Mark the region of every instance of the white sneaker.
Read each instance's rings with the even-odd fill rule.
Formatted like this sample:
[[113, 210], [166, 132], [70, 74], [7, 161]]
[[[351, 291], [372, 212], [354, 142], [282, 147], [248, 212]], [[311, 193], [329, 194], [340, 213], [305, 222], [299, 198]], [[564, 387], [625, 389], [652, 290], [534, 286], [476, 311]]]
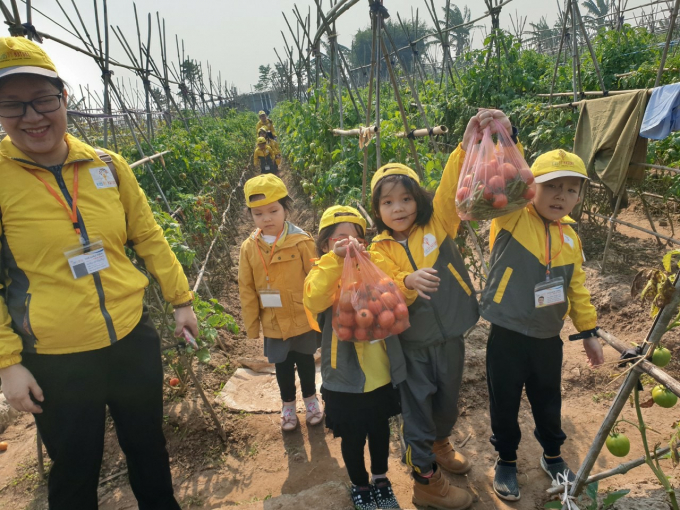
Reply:
[[295, 430], [299, 424], [298, 419], [296, 413], [295, 402], [291, 405], [284, 404], [282, 408], [281, 419], [281, 429], [286, 432]]
[[306, 423], [312, 426], [319, 424], [323, 420], [324, 416], [324, 412], [323, 408], [316, 395], [305, 398], [304, 399], [306, 410]]

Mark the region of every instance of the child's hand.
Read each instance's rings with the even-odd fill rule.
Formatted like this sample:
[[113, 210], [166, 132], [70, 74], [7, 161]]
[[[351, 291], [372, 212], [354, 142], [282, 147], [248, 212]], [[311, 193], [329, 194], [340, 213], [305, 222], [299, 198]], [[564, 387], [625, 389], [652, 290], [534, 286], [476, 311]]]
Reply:
[[[349, 238], [345, 238], [338, 241], [334, 244], [333, 251], [338, 257], [345, 258], [347, 254], [348, 248], [351, 244], [352, 250], [356, 250], [358, 252], [364, 252], [366, 247], [355, 238], [350, 236]], [[349, 256], [354, 256], [351, 252]]]
[[430, 301], [431, 298], [425, 293], [433, 293], [437, 291], [439, 286], [440, 278], [436, 276], [437, 272], [434, 268], [424, 268], [416, 271], [407, 276], [404, 280], [405, 287], [412, 290], [417, 290], [419, 296]]
[[[476, 142], [480, 141], [482, 136], [482, 132], [495, 118], [506, 129], [508, 136], [512, 136], [512, 126], [510, 121], [502, 110], [483, 109], [479, 109], [478, 113], [470, 119], [465, 131], [462, 144], [465, 150], [472, 140]], [[496, 127], [492, 123], [491, 128], [492, 135], [496, 133]]]
[[583, 339], [583, 345], [588, 359], [588, 363], [591, 368], [593, 368], [603, 364], [604, 360], [604, 356], [603, 352], [602, 347], [599, 341], [599, 338], [595, 336], [591, 336], [591, 337]]

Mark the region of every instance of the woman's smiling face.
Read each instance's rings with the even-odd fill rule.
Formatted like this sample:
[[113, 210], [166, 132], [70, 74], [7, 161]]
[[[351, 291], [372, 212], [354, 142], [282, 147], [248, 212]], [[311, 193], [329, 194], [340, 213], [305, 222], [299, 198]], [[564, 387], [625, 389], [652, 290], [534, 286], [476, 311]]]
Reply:
[[0, 86], [0, 101], [32, 101], [43, 96], [63, 94], [59, 110], [47, 113], [38, 113], [30, 106], [26, 106], [26, 112], [22, 117], [8, 118], [0, 117], [0, 123], [9, 136], [13, 144], [37, 163], [45, 166], [49, 166], [63, 163], [68, 155], [68, 147], [64, 139], [67, 128], [67, 112], [66, 108], [67, 94], [66, 90], [59, 90], [44, 77], [28, 74], [19, 74], [5, 79]]

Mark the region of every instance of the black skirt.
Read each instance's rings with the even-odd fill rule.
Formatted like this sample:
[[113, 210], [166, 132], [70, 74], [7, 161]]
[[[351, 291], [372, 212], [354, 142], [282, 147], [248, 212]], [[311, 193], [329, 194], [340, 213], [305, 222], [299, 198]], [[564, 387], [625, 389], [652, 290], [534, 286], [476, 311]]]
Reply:
[[357, 430], [368, 430], [369, 423], [388, 419], [401, 413], [401, 408], [399, 391], [393, 387], [391, 383], [366, 393], [360, 393], [338, 392], [329, 390], [322, 385], [321, 394], [324, 401], [325, 413], [325, 426], [333, 432], [334, 437], [342, 437], [345, 431], [356, 434]]

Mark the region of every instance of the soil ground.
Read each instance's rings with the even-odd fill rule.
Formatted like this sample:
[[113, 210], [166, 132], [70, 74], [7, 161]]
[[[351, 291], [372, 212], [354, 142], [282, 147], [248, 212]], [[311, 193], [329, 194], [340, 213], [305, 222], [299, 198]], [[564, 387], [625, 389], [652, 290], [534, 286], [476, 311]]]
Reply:
[[[347, 492], [348, 479], [340, 451], [340, 442], [322, 428], [303, 425], [290, 435], [280, 432], [278, 414], [235, 413], [222, 408], [215, 409], [229, 437], [224, 445], [195, 389], [190, 386], [185, 396], [166, 388], [165, 427], [177, 499], [185, 509], [214, 509], [238, 506], [248, 509], [351, 509]], [[474, 509], [540, 510], [548, 500], [545, 491], [551, 483], [538, 464], [541, 449], [533, 436], [533, 421], [527, 400], [522, 403], [520, 420], [523, 436], [518, 462], [522, 499], [510, 505], [494, 496], [491, 486], [495, 454], [488, 440], [490, 434], [485, 367], [485, 348], [489, 325], [481, 321], [468, 336], [464, 380], [460, 401], [461, 414], [451, 439], [474, 463], [468, 476], [450, 476], [451, 482], [476, 494]], [[648, 308], [630, 297], [630, 282], [639, 269], [658, 266], [664, 252], [649, 235], [619, 226], [614, 234], [606, 275], [599, 273], [606, 232], [605, 227], [584, 221], [581, 231], [586, 258], [587, 283], [600, 316], [599, 324], [626, 343], [641, 342], [651, 323]], [[565, 342], [563, 373], [563, 427], [569, 438], [562, 452], [574, 470], [579, 466], [622, 380], [616, 378], [618, 353], [605, 346], [606, 365], [595, 370], [589, 368], [580, 342]], [[0, 455], [0, 509], [46, 509], [46, 487], [37, 474], [35, 426], [31, 415], [23, 415], [0, 436], [0, 441], [7, 441], [10, 449]], [[214, 348], [209, 365], [193, 365], [210, 401], [237, 367], [239, 358], [262, 358], [262, 341], [247, 339], [244, 334], [219, 333], [225, 350]], [[119, 510], [138, 508], [127, 480], [124, 457], [118, 445], [112, 423], [108, 425], [100, 488], [100, 509]], [[600, 493], [623, 488], [632, 490], [628, 496], [615, 504], [614, 509], [669, 509], [658, 483], [646, 465], [600, 483]], [[409, 470], [400, 462], [400, 444], [395, 430], [392, 443], [389, 475], [402, 508], [412, 508]], [[660, 433], [650, 432], [650, 442], [666, 444], [678, 414], [655, 406], [643, 411], [648, 424]], [[213, 278], [221, 284], [220, 301], [240, 324], [236, 266]], [[316, 219], [298, 187], [287, 178], [290, 188], [297, 197], [293, 222], [311, 232], [316, 232]], [[675, 356], [666, 370], [677, 378], [680, 374], [680, 334], [671, 331], [663, 341]], [[253, 228], [245, 211], [237, 220], [238, 238], [230, 241], [231, 259], [237, 262], [239, 245]], [[641, 439], [631, 425], [621, 426], [633, 443], [627, 461], [642, 455]], [[634, 199], [621, 218], [646, 227], [645, 217]], [[604, 450], [596, 462], [595, 472], [618, 466], [621, 461]], [[667, 459], [660, 463], [675, 484], [677, 472]], [[623, 417], [634, 421], [634, 409], [625, 407]], [[575, 331], [568, 321], [562, 338]], [[672, 235], [668, 227], [658, 227], [663, 234]], [[652, 386], [645, 384], [646, 398]]]

